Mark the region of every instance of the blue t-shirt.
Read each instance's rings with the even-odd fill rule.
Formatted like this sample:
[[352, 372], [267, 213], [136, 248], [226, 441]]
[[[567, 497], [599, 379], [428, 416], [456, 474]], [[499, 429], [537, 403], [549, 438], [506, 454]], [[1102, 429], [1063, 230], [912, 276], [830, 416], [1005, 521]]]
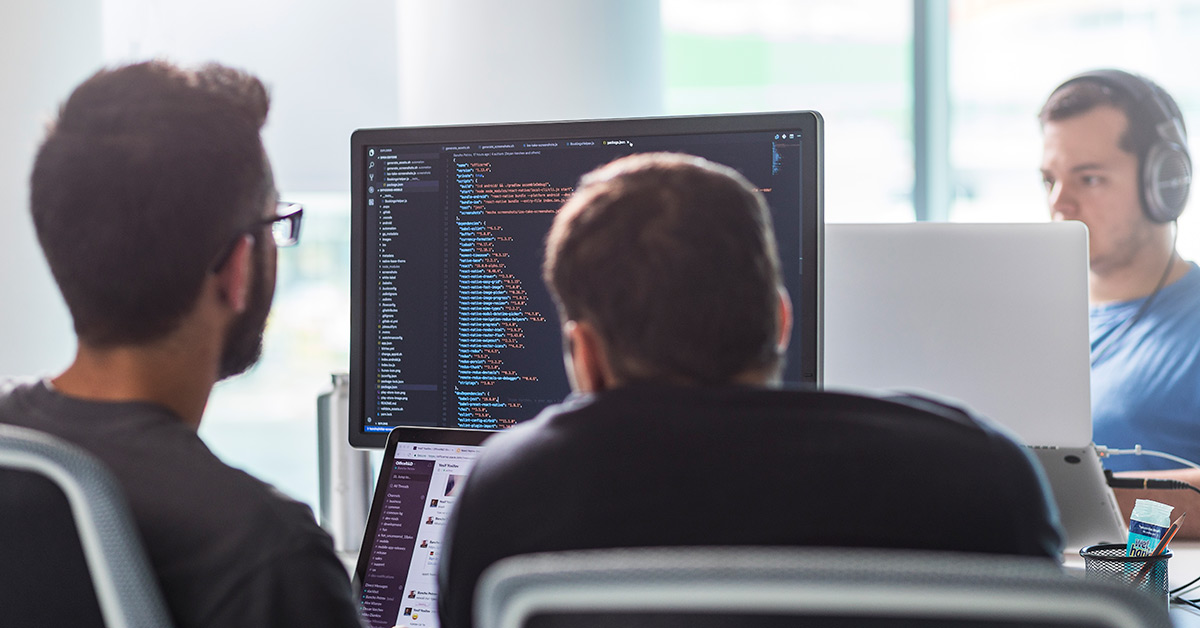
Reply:
[[[1160, 451], [1200, 463], [1200, 269], [1192, 262], [1191, 268], [1183, 277], [1162, 289], [1133, 326], [1126, 325], [1146, 301], [1141, 299], [1090, 308], [1090, 328], [1092, 365], [1091, 394], [1095, 444], [1126, 450], [1139, 444], [1145, 449]], [[1105, 466], [1116, 471], [1176, 468], [1182, 466], [1160, 457], [1127, 455], [1105, 458]]]

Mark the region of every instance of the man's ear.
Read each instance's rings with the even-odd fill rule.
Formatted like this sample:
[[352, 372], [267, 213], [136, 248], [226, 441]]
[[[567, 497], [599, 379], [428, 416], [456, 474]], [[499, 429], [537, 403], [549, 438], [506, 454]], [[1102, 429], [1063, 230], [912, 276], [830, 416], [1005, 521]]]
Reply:
[[777, 340], [778, 353], [782, 354], [786, 351], [790, 342], [790, 336], [793, 323], [793, 318], [792, 303], [788, 292], [785, 287], [779, 286], [777, 290], [779, 303], [778, 304], [779, 336]]
[[223, 265], [215, 270], [216, 283], [219, 296], [227, 306], [238, 314], [246, 310], [252, 274], [251, 269], [254, 262], [253, 255], [255, 238], [248, 234], [241, 237], [234, 246], [233, 250]]
[[564, 326], [563, 331], [568, 353], [566, 357], [568, 374], [573, 390], [585, 393], [600, 392], [612, 388], [615, 383], [604, 345], [598, 333], [592, 325], [586, 322], [568, 321]]

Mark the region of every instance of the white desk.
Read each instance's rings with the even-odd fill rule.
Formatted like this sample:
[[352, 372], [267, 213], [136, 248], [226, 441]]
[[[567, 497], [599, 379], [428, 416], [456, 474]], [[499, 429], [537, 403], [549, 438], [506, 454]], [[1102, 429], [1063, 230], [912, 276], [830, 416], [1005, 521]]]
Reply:
[[[1181, 586], [1200, 576], [1200, 541], [1183, 541], [1170, 544], [1173, 554], [1168, 566], [1170, 585], [1174, 587]], [[1171, 605], [1171, 618], [1177, 627], [1200, 627], [1200, 611], [1183, 605]], [[1189, 599], [1200, 598], [1200, 586], [1183, 595]]]

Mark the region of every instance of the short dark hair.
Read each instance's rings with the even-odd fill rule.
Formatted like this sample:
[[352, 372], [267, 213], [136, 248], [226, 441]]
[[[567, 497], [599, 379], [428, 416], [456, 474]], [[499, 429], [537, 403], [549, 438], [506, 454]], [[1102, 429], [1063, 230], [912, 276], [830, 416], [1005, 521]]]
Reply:
[[[1052, 121], [1060, 121], [1082, 115], [1100, 106], [1114, 107], [1124, 113], [1128, 125], [1119, 141], [1119, 148], [1139, 158], [1139, 163], [1159, 137], [1156, 127], [1162, 121], [1163, 115], [1147, 93], [1145, 98], [1140, 98], [1102, 78], [1096, 77], [1082, 77], [1065, 83], [1050, 95], [1039, 113], [1039, 120], [1042, 125]], [[1182, 123], [1182, 117], [1174, 100], [1165, 90], [1149, 80], [1130, 75], [1130, 81], [1144, 81], [1146, 90], [1154, 90], [1157, 96]]]
[[77, 87], [60, 109], [37, 154], [31, 180], [31, 211], [38, 238], [69, 310], [80, 341], [96, 346], [148, 343], [169, 333], [195, 304], [203, 280], [224, 248], [255, 219], [261, 217], [275, 186], [259, 134], [270, 106], [267, 90], [256, 77], [215, 63], [188, 70], [160, 60], [102, 70]]
[[771, 220], [764, 198], [746, 179], [732, 169], [692, 156], [658, 153], [624, 157], [585, 175], [574, 195], [558, 213], [547, 239], [544, 277], [564, 320], [586, 321], [595, 327], [605, 343], [614, 373], [623, 381], [652, 380], [689, 384], [723, 384], [751, 370], [772, 370], [780, 367], [778, 302], [781, 272]]

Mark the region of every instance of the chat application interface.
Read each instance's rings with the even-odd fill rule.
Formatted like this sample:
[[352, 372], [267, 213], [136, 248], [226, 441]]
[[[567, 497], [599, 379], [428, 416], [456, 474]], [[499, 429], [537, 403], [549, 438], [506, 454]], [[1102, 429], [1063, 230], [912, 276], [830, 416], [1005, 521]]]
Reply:
[[443, 535], [450, 510], [479, 449], [473, 446], [418, 443], [398, 443], [392, 461], [375, 536], [371, 543], [369, 561], [362, 583], [361, 612], [371, 628], [387, 628], [401, 624], [412, 628], [437, 627], [436, 576]]

